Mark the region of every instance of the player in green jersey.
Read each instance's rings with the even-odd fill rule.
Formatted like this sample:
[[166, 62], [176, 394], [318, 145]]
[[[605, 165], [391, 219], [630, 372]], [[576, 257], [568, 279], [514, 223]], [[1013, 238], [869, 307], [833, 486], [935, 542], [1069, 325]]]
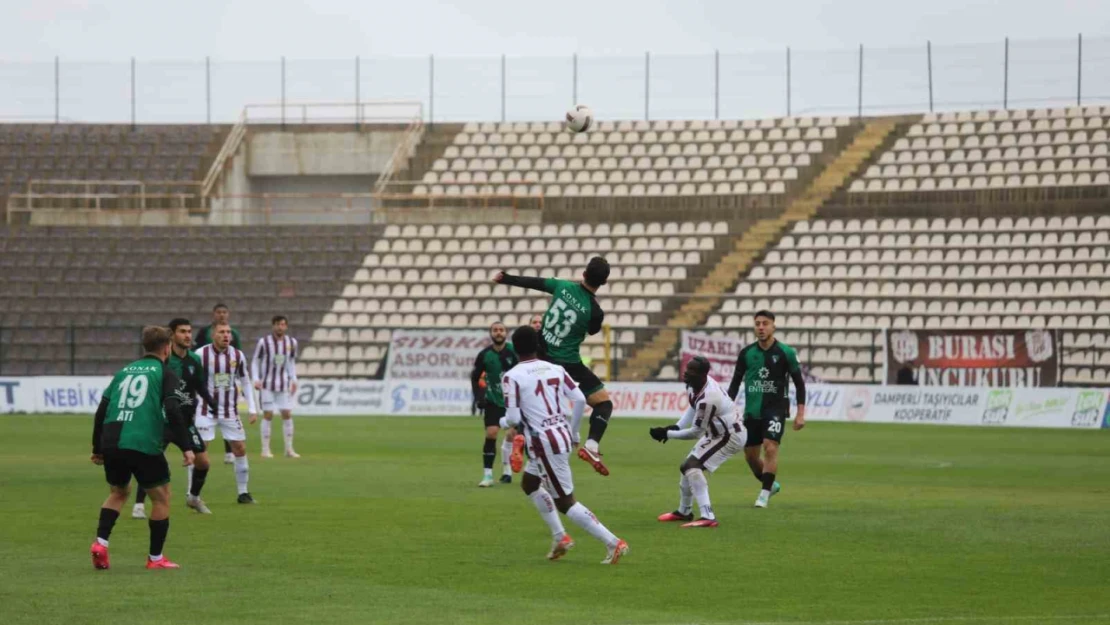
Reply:
[[770, 311], [762, 310], [754, 315], [757, 341], [740, 350], [728, 393], [735, 402], [742, 387], [744, 394], [744, 428], [749, 432], [745, 448], [745, 457], [754, 475], [762, 483], [762, 489], [755, 503], [755, 507], [766, 508], [770, 497], [782, 489], [776, 480], [778, 453], [790, 408], [788, 381], [792, 380], [795, 386], [797, 409], [793, 429], [800, 430], [805, 426], [806, 391], [804, 378], [794, 349], [774, 339], [775, 317]]
[[[222, 303], [218, 303], [213, 309], [212, 316], [212, 323], [199, 331], [196, 337], [194, 349], [198, 349], [213, 342], [213, 330], [217, 325], [228, 324], [230, 328], [230, 312], [229, 307]], [[231, 464], [235, 461], [229, 441], [223, 441], [225, 453], [224, 460], [224, 464]], [[241, 342], [240, 335], [236, 329], [232, 327], [231, 330], [232, 335], [231, 346], [237, 349], [241, 349]]]
[[[511, 345], [507, 343], [507, 327], [499, 321], [492, 324], [489, 330], [489, 335], [492, 343], [480, 351], [476, 358], [471, 374], [471, 386], [475, 397], [480, 397], [476, 405], [484, 414], [485, 436], [483, 447], [483, 477], [479, 487], [489, 487], [494, 484], [492, 471], [495, 455], [495, 444], [500, 428], [500, 420], [505, 414], [505, 402], [501, 385], [503, 375], [520, 361]], [[510, 457], [514, 452], [514, 441], [517, 434], [514, 428], [507, 428], [502, 445], [502, 470], [501, 483], [511, 483], [513, 471], [510, 464]], [[480, 396], [479, 383], [484, 373], [486, 384], [485, 394]]]
[[581, 359], [580, 348], [587, 335], [594, 335], [601, 331], [604, 314], [596, 298], [596, 291], [608, 281], [610, 270], [607, 260], [600, 256], [591, 258], [583, 274], [583, 280], [579, 282], [549, 278], [545, 279], [510, 275], [500, 271], [493, 279], [497, 283], [537, 290], [552, 294], [552, 300], [543, 318], [543, 325], [540, 333], [541, 353], [545, 353], [545, 359], [563, 367], [586, 395], [588, 404], [592, 407], [588, 440], [577, 452], [579, 458], [591, 464], [598, 473], [608, 476], [609, 470], [602, 462], [599, 444], [612, 414], [613, 405], [603, 383]]
[[[166, 363], [178, 378], [182, 397], [181, 410], [186, 423], [195, 458], [194, 464], [188, 467], [188, 482], [186, 494], [186, 505], [199, 513], [206, 514], [212, 513], [199, 497], [199, 491], [204, 485], [210, 465], [206, 447], [194, 425], [196, 402], [199, 397], [215, 412], [216, 402], [208, 391], [205, 371], [198, 356], [190, 349], [192, 342], [192, 328], [188, 319], [176, 318], [170, 322], [169, 328], [172, 334], [171, 351]], [[137, 492], [136, 501], [132, 511], [132, 519], [146, 519], [144, 504], [146, 492], [140, 485]]]
[[103, 468], [111, 492], [101, 507], [96, 540], [90, 548], [94, 569], [109, 569], [108, 540], [122, 506], [128, 500], [131, 477], [150, 494], [153, 504], [149, 523], [150, 545], [146, 568], [151, 569], [179, 567], [163, 556], [163, 548], [169, 527], [170, 475], [168, 464], [163, 452], [167, 425], [173, 443], [183, 451], [185, 467], [193, 463], [194, 455], [181, 409], [182, 397], [177, 376], [164, 364], [170, 353], [171, 336], [168, 328], [149, 326], [142, 330], [144, 357], [128, 365], [117, 373], [103, 395], [95, 416], [91, 460]]

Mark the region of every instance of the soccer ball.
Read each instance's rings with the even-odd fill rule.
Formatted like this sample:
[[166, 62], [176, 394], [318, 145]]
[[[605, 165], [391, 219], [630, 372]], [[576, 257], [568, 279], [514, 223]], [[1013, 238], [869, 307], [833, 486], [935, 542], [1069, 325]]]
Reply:
[[591, 127], [593, 119], [592, 111], [586, 105], [578, 105], [566, 112], [566, 127], [569, 132], [579, 133], [585, 132]]

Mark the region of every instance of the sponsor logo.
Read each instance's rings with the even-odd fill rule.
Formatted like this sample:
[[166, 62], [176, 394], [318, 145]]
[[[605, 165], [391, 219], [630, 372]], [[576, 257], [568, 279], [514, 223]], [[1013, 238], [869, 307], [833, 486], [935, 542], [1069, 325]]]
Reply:
[[15, 389], [20, 388], [20, 382], [15, 380], [7, 380], [5, 381], [0, 381], [0, 407], [9, 411], [14, 411], [16, 402], [15, 399]]
[[407, 404], [404, 395], [408, 387], [405, 385], [400, 385], [392, 390], [391, 397], [393, 403], [392, 408], [393, 413], [403, 412]]
[[906, 330], [894, 333], [890, 336], [891, 354], [898, 363], [905, 363], [913, 361], [919, 357], [918, 340], [916, 333]]
[[845, 416], [848, 421], [860, 421], [864, 420], [871, 406], [872, 401], [870, 389], [864, 387], [857, 387], [848, 391], [845, 398]]
[[1013, 391], [1009, 389], [993, 389], [988, 393], [985, 408], [981, 420], [984, 425], [999, 425], [1005, 423], [1009, 412], [1009, 407], [1013, 399]]
[[1030, 359], [1036, 363], [1045, 362], [1053, 356], [1053, 338], [1051, 333], [1045, 330], [1031, 330], [1025, 333], [1025, 339], [1026, 349]]
[[1095, 427], [1099, 420], [1099, 412], [1104, 396], [1102, 391], [1080, 391], [1077, 396], [1076, 409], [1071, 418], [1071, 425], [1074, 427]]
[[774, 380], [768, 380], [771, 371], [766, 367], [762, 367], [758, 370], [757, 374], [760, 379], [752, 381], [748, 386], [747, 391], [753, 393], [776, 393], [776, 385]]

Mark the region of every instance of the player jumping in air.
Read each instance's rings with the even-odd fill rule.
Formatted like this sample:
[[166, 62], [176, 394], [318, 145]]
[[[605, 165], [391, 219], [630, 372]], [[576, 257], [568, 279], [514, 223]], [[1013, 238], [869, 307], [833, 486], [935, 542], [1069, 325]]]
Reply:
[[761, 310], [754, 315], [757, 341], [740, 350], [728, 394], [735, 402], [742, 386], [745, 400], [743, 425], [749, 434], [745, 446], [745, 456], [753, 475], [762, 483], [762, 489], [754, 505], [759, 508], [766, 508], [771, 497], [782, 488], [776, 480], [779, 447], [784, 433], [784, 424], [789, 412], [788, 379], [793, 381], [796, 391], [797, 412], [792, 429], [798, 431], [805, 426], [806, 387], [796, 353], [792, 348], [774, 339], [775, 315], [767, 310]]
[[181, 408], [179, 380], [165, 364], [170, 351], [171, 337], [168, 328], [150, 326], [143, 329], [142, 344], [145, 356], [118, 371], [103, 395], [94, 419], [91, 461], [103, 467], [111, 492], [100, 508], [97, 538], [90, 548], [94, 569], [109, 569], [109, 538], [122, 506], [127, 502], [132, 475], [148, 493], [153, 503], [149, 523], [150, 537], [146, 569], [175, 569], [179, 567], [162, 554], [169, 527], [170, 473], [163, 445], [167, 424], [173, 441], [183, 452], [185, 466], [192, 465], [194, 457]]
[[[171, 352], [165, 364], [179, 378], [182, 413], [185, 419], [195, 461], [188, 468], [188, 487], [185, 504], [203, 515], [212, 513], [198, 496], [211, 466], [204, 442], [195, 428], [194, 414], [198, 396], [203, 399], [211, 410], [216, 411], [216, 403], [208, 392], [204, 369], [197, 355], [191, 351], [192, 331], [189, 319], [177, 318], [170, 322], [169, 328], [172, 334]], [[143, 487], [139, 486], [131, 518], [146, 519], [144, 504], [146, 493]], [[170, 434], [167, 429], [166, 443], [170, 442]]]
[[[665, 443], [669, 440], [686, 440], [701, 438], [680, 467], [680, 501], [678, 509], [657, 517], [660, 522], [684, 521], [683, 528], [705, 527], [710, 528], [719, 526], [710, 501], [707, 479], [703, 471], [711, 474], [730, 458], [744, 449], [746, 433], [732, 401], [716, 381], [709, 376], [710, 364], [706, 358], [697, 355], [687, 364], [683, 378], [687, 388], [689, 406], [677, 425], [650, 428], [652, 439]], [[693, 521], [692, 506], [694, 498], [698, 503], [701, 519]]]
[[[522, 489], [529, 497], [552, 532], [553, 543], [547, 559], [557, 560], [576, 544], [566, 533], [557, 512], [562, 513], [607, 546], [607, 555], [602, 564], [616, 564], [628, 551], [628, 544], [611, 533], [590, 510], [575, 500], [569, 455], [579, 442], [578, 427], [584, 410], [586, 398], [562, 366], [537, 359], [538, 335], [530, 326], [523, 326], [513, 332], [512, 342], [522, 361], [504, 375], [502, 387], [506, 403], [506, 414], [501, 420], [501, 426], [507, 428], [522, 424], [528, 447], [529, 457], [522, 481]], [[573, 402], [572, 415], [569, 425], [564, 413], [568, 401]], [[544, 479], [553, 488], [554, 497], [543, 486]]]
[[599, 445], [613, 411], [613, 404], [604, 385], [592, 370], [582, 362], [580, 347], [586, 336], [596, 334], [601, 330], [604, 314], [595, 296], [598, 289], [607, 282], [610, 272], [609, 264], [603, 257], [592, 257], [585, 270], [582, 283], [551, 278], [547, 279], [515, 276], [500, 272], [492, 279], [497, 283], [537, 290], [552, 294], [552, 300], [544, 316], [539, 350], [546, 353], [545, 359], [563, 367], [583, 390], [592, 409], [587, 442], [578, 450], [578, 457], [591, 464], [598, 473], [608, 476], [609, 470], [602, 461]]
[[[234, 457], [235, 473], [238, 495], [237, 503], [246, 504], [256, 503], [248, 491], [249, 467], [245, 445], [246, 435], [239, 416], [237, 402], [241, 391], [246, 397], [249, 413], [249, 422], [253, 425], [257, 420], [257, 412], [244, 353], [230, 344], [232, 335], [230, 326], [225, 323], [213, 325], [213, 343], [201, 348], [196, 352], [205, 370], [209, 391], [217, 401], [217, 410], [213, 411], [203, 404], [196, 407], [196, 427], [205, 443], [214, 440], [216, 427], [220, 429], [222, 438], [230, 443]], [[194, 488], [195, 496], [199, 496], [199, 488]]]
[[253, 357], [251, 370], [255, 388], [261, 392], [263, 419], [261, 424], [262, 458], [273, 458], [270, 443], [273, 412], [276, 408], [281, 413], [285, 456], [289, 458], [300, 458], [293, 447], [294, 427], [292, 416], [293, 396], [297, 389], [296, 361], [298, 345], [297, 339], [287, 336], [288, 322], [286, 317], [278, 315], [272, 318], [272, 334], [259, 339]]
[[[475, 397], [480, 397], [476, 405], [484, 413], [485, 437], [483, 445], [483, 477], [478, 487], [489, 487], [494, 485], [492, 469], [494, 464], [496, 439], [500, 429], [500, 420], [505, 414], [505, 403], [501, 388], [501, 381], [503, 374], [516, 365], [519, 360], [512, 346], [507, 343], [507, 328], [502, 322], [495, 322], [490, 326], [489, 335], [492, 343], [478, 353], [470, 376], [472, 391]], [[514, 452], [514, 441], [517, 435], [516, 430], [511, 428], [506, 430], [501, 448], [502, 458], [502, 470], [501, 483], [512, 483], [512, 471], [510, 459]], [[487, 386], [484, 395], [480, 395], [479, 382], [484, 374]], [[518, 458], [516, 471], [519, 471], [523, 459]]]

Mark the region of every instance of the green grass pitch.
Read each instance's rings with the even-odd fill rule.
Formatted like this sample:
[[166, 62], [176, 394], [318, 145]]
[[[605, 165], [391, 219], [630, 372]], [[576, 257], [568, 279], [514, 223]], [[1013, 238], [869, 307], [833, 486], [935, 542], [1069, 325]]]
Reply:
[[721, 528], [686, 531], [654, 520], [677, 503], [678, 466], [689, 443], [655, 444], [646, 433], [653, 421], [615, 418], [603, 445], [613, 475], [603, 478], [575, 459], [576, 496], [632, 548], [617, 567], [601, 566], [604, 547], [567, 521], [579, 547], [555, 564], [543, 559], [550, 542], [546, 528], [516, 484], [479, 490], [481, 424], [478, 418], [299, 418], [297, 425], [299, 460], [259, 460], [257, 426], [250, 432], [251, 488], [260, 505], [237, 506], [231, 467], [215, 464], [204, 495], [215, 514], [203, 518], [183, 508], [184, 471], [175, 464], [172, 523], [166, 553], [184, 567], [178, 571], [143, 570], [148, 528], [124, 511], [112, 537], [112, 571], [94, 572], [88, 554], [105, 488], [101, 470], [87, 462], [90, 418], [2, 416], [0, 425], [0, 623], [19, 624], [134, 622], [168, 624], [318, 623], [481, 624], [855, 623], [876, 625], [906, 623], [1110, 623], [1110, 432], [1025, 430], [817, 423], [786, 435], [780, 477], [785, 489], [765, 511], [751, 508], [759, 487], [738, 457], [709, 479]]

